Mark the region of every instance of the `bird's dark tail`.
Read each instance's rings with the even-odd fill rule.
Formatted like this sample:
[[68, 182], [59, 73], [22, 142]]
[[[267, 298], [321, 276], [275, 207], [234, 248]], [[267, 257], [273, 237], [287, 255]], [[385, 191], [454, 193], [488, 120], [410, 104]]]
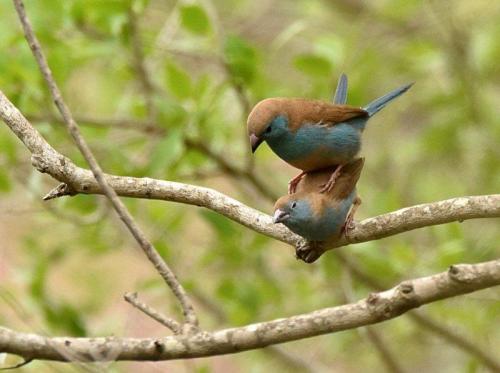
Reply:
[[389, 102], [406, 92], [414, 83], [409, 84], [396, 89], [385, 95], [375, 100], [370, 103], [363, 109], [368, 112], [369, 118], [375, 114], [385, 107]]
[[348, 83], [347, 76], [343, 73], [342, 73], [339, 79], [337, 87], [334, 96], [333, 100], [334, 104], [346, 104], [347, 100], [347, 93]]
[[364, 158], [359, 158], [345, 165], [344, 165], [339, 176], [330, 192], [333, 198], [341, 200], [347, 198], [352, 192], [355, 188], [360, 176], [364, 163]]

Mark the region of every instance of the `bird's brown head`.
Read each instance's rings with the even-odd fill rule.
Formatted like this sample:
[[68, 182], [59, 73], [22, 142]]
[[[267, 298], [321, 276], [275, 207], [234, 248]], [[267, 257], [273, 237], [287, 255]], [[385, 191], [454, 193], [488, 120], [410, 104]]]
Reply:
[[292, 194], [283, 196], [276, 201], [274, 209], [273, 223], [283, 223], [288, 226], [292, 226], [296, 225], [305, 224], [316, 216], [321, 210], [324, 203], [324, 196], [320, 193], [299, 192]]
[[[247, 129], [250, 141], [252, 152], [255, 152], [259, 145], [270, 137], [279, 135], [279, 133], [283, 131], [286, 119], [286, 110], [284, 110], [285, 99], [277, 98], [268, 98], [257, 103], [250, 113], [247, 122]], [[282, 124], [276, 122], [280, 117]]]

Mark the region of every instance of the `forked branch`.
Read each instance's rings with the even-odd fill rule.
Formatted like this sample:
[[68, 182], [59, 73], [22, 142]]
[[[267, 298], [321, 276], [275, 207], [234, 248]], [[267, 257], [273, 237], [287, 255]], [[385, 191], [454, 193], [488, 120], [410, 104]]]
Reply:
[[313, 312], [240, 327], [220, 330], [212, 332], [202, 332], [192, 335], [170, 336], [158, 339], [150, 338], [118, 338], [114, 337], [100, 338], [47, 337], [33, 334], [21, 333], [0, 327], [0, 350], [27, 358], [66, 361], [149, 360], [156, 361], [219, 355], [238, 352], [334, 332], [351, 329], [380, 322], [394, 318], [410, 310], [431, 302], [490, 287], [500, 285], [500, 259], [472, 265], [464, 264], [451, 266], [449, 270], [435, 275], [406, 281], [389, 290], [371, 294], [366, 298], [350, 304], [317, 310]]

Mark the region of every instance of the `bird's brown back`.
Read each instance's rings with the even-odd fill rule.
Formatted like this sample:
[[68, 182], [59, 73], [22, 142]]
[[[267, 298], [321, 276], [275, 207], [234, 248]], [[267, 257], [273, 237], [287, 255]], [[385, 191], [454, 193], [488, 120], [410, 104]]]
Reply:
[[317, 100], [299, 99], [284, 99], [282, 104], [283, 110], [287, 113], [289, 121], [289, 127], [292, 131], [296, 131], [303, 123], [320, 123], [326, 126], [329, 126], [344, 122], [357, 117], [363, 117], [368, 115], [364, 109], [347, 105], [338, 105], [323, 101]]
[[[359, 179], [364, 163], [364, 158], [359, 158], [348, 164], [344, 165], [331, 191], [324, 194], [327, 194], [329, 198], [338, 199], [346, 199], [355, 187], [357, 182]], [[335, 171], [336, 167], [331, 167], [323, 169], [309, 172], [302, 178], [297, 186], [296, 193], [315, 193], [319, 191], [323, 185], [327, 183], [332, 173]]]
[[299, 98], [270, 98], [261, 101], [254, 107], [249, 116], [247, 124], [249, 133], [253, 133], [259, 136], [276, 116], [283, 115], [288, 118], [290, 131], [295, 131], [304, 123], [319, 123], [328, 126], [334, 125], [354, 118], [367, 116], [368, 114], [364, 109], [347, 105], [337, 105], [324, 101]]

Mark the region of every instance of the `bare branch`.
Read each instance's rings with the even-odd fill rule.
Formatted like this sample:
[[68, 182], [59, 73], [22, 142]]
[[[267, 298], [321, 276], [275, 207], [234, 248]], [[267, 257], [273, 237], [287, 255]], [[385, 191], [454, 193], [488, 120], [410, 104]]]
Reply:
[[[308, 247], [308, 243], [281, 224], [273, 224], [271, 216], [262, 213], [213, 189], [180, 183], [147, 178], [122, 177], [111, 175], [105, 175], [106, 180], [118, 195], [122, 196], [170, 201], [206, 207], [255, 231], [295, 246]], [[327, 250], [349, 244], [370, 241], [422, 227], [477, 218], [491, 218], [500, 217], [500, 194], [493, 195], [462, 197], [409, 207], [382, 215], [357, 222], [348, 237], [343, 237], [338, 241], [320, 247], [318, 256]], [[76, 193], [93, 194], [104, 194], [90, 171], [77, 166], [50, 146], [40, 134], [8, 99], [0, 90], [0, 116], [13, 132], [25, 145], [32, 154], [32, 164], [41, 172], [46, 173], [69, 186], [57, 186], [58, 190], [68, 188], [70, 196]]]
[[134, 62], [134, 67], [142, 87], [149, 119], [156, 119], [156, 109], [154, 103], [154, 98], [155, 88], [147, 70], [142, 42], [140, 36], [137, 15], [132, 6], [130, 6], [128, 14], [128, 19], [130, 28], [131, 40], [131, 44]]
[[269, 190], [259, 178], [256, 177], [252, 171], [247, 169], [243, 170], [235, 166], [224, 157], [221, 155], [216, 153], [206, 145], [200, 141], [188, 138], [184, 141], [187, 147], [198, 151], [214, 161], [220, 168], [231, 176], [236, 178], [240, 177], [248, 181], [261, 195], [269, 200], [274, 202], [279, 196]]
[[448, 327], [417, 311], [414, 311], [408, 314], [413, 321], [447, 341], [447, 342], [456, 346], [475, 357], [492, 371], [495, 372], [500, 372], [500, 362], [493, 356], [487, 352], [475, 341], [469, 340], [452, 328]]
[[[498, 361], [476, 342], [472, 342], [462, 335], [460, 335], [457, 331], [447, 327], [441, 322], [437, 322], [431, 317], [420, 311], [412, 311], [407, 313], [409, 319], [428, 331], [433, 333], [439, 337], [444, 339], [449, 343], [474, 356], [493, 371], [500, 372], [500, 362]], [[369, 287], [377, 291], [381, 291], [384, 287], [377, 278], [374, 278], [364, 272], [362, 268], [356, 263], [345, 255], [340, 251], [336, 251], [336, 256], [355, 278]]]
[[[397, 373], [402, 373], [406, 370], [404, 370], [396, 357], [376, 330], [371, 325], [357, 329], [358, 333], [365, 337], [373, 346], [376, 350], [380, 358], [381, 362], [385, 365], [388, 372]], [[344, 276], [342, 276], [341, 286], [344, 300], [347, 304], [354, 301], [351, 274], [347, 266], [343, 271]]]
[[351, 304], [317, 310], [313, 312], [240, 327], [220, 330], [212, 332], [202, 332], [192, 335], [170, 336], [158, 339], [116, 338], [112, 337], [98, 338], [45, 337], [39, 335], [16, 332], [5, 328], [0, 328], [0, 351], [15, 354], [26, 358], [66, 361], [71, 360], [91, 361], [122, 360], [164, 360], [210, 356], [238, 352], [310, 337], [328, 333], [332, 333], [377, 323], [394, 318], [410, 310], [435, 301], [498, 285], [500, 285], [500, 259], [477, 264], [463, 264], [451, 266], [448, 271], [426, 277], [406, 281], [391, 289], [378, 293], [372, 293], [368, 297]]
[[371, 327], [367, 327], [363, 330], [365, 330], [367, 337], [377, 350], [382, 360], [386, 366], [388, 371], [395, 373], [404, 373], [405, 371], [400, 365], [378, 332]]
[[0, 367], [0, 371], [13, 370], [15, 370], [27, 365], [31, 363], [34, 359], [30, 358], [31, 359], [26, 359], [19, 363], [15, 365], [6, 367]]
[[79, 150], [87, 162], [92, 171], [93, 176], [119, 216], [136, 240], [148, 258], [152, 263], [180, 302], [186, 321], [194, 326], [198, 326], [198, 321], [193, 308], [184, 289], [177, 279], [174, 273], [163, 260], [154, 247], [147, 239], [142, 231], [136, 223], [131, 215], [114, 190], [108, 183], [102, 170], [89, 147], [82, 136], [77, 124], [74, 120], [70, 111], [64, 101], [43, 53], [39, 42], [34, 34], [31, 24], [26, 14], [22, 0], [13, 0], [27, 40], [56, 105], [62, 116], [68, 130]]
[[[326, 372], [330, 370], [317, 362], [303, 357], [303, 356], [289, 352], [284, 346], [272, 345], [263, 348], [261, 351], [281, 362], [288, 368], [294, 371], [313, 373]], [[191, 293], [193, 298], [204, 307], [205, 310], [212, 315], [219, 324], [225, 324], [228, 322], [228, 318], [224, 310], [215, 302], [202, 293], [196, 288], [192, 288]]]
[[[220, 169], [223, 172], [234, 178], [242, 178], [258, 191], [261, 195], [270, 201], [274, 202], [279, 196], [269, 189], [260, 178], [257, 177], [251, 169], [239, 167], [212, 149], [201, 141], [197, 139], [186, 137], [183, 143], [190, 149], [199, 152], [203, 154], [213, 161]], [[168, 133], [164, 128], [152, 121], [144, 121], [126, 118], [114, 119], [100, 119], [88, 117], [74, 117], [78, 123], [98, 128], [105, 128], [112, 127], [137, 131], [141, 132], [148, 135], [159, 136], [164, 136]], [[57, 123], [61, 123], [61, 120], [51, 115], [37, 115], [29, 114], [25, 116], [33, 122], [48, 121]], [[55, 198], [55, 196], [47, 199]]]
[[179, 323], [174, 320], [163, 315], [138, 299], [137, 293], [127, 293], [123, 296], [125, 300], [139, 310], [156, 321], [165, 326], [169, 329], [175, 334], [182, 334], [182, 327]]

